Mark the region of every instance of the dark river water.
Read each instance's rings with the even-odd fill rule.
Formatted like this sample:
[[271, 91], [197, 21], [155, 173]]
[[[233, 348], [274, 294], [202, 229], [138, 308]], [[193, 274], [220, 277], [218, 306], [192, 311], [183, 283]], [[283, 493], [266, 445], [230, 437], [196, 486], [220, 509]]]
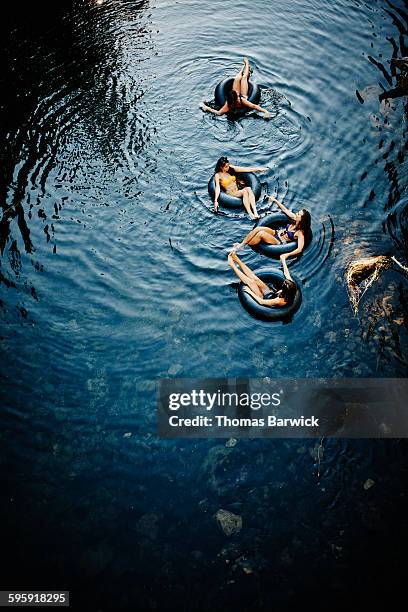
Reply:
[[[399, 586], [408, 537], [406, 488], [408, 448], [404, 441], [280, 441], [242, 440], [230, 448], [222, 440], [162, 441], [156, 437], [156, 384], [161, 377], [406, 377], [408, 369], [408, 284], [398, 271], [387, 271], [365, 295], [357, 318], [350, 308], [344, 276], [348, 261], [364, 255], [391, 254], [406, 263], [408, 228], [405, 100], [399, 74], [389, 61], [407, 54], [408, 7], [404, 1], [313, 0], [193, 1], [62, 1], [49, 13], [40, 3], [13, 6], [1, 25], [0, 188], [0, 309], [1, 317], [0, 508], [3, 557], [7, 560], [0, 588], [70, 588], [74, 605], [89, 609], [220, 609], [283, 610], [312, 598], [315, 603], [377, 600]], [[248, 217], [239, 211], [213, 214], [206, 186], [216, 160], [223, 154], [239, 165], [269, 166], [262, 179], [261, 215], [271, 209], [265, 195], [274, 194], [293, 210], [305, 207], [312, 213], [315, 240], [292, 270], [302, 287], [303, 305], [288, 325], [255, 321], [242, 308], [236, 294], [237, 284], [226, 264], [226, 249], [253, 227]], [[217, 81], [238, 71], [244, 55], [248, 56], [272, 120], [251, 114], [235, 121], [202, 113], [199, 102], [211, 99]], [[243, 531], [229, 539], [219, 530], [213, 514], [222, 507], [243, 517]], [[248, 249], [244, 260], [256, 269], [266, 260]], [[396, 90], [393, 98], [383, 99], [387, 90]]]

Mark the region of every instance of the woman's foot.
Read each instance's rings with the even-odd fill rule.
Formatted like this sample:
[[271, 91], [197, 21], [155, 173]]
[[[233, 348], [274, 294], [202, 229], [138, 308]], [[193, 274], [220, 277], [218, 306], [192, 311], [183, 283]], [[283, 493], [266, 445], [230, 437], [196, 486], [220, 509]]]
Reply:
[[249, 59], [245, 57], [243, 61], [244, 61], [244, 70], [247, 74], [248, 78], [252, 75], [253, 71], [254, 70], [251, 68], [248, 60]]
[[235, 254], [236, 253], [242, 249], [245, 245], [243, 245], [240, 243], [234, 243], [234, 244], [230, 252]]
[[247, 58], [244, 58], [244, 64], [242, 70], [243, 75], [248, 79], [250, 75], [250, 68], [249, 63]]

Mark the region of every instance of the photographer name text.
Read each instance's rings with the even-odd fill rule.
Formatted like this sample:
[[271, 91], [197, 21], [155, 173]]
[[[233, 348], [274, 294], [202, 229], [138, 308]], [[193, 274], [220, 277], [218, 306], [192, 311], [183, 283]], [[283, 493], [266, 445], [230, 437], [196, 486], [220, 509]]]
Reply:
[[211, 417], [200, 415], [191, 418], [181, 417], [175, 415], [169, 416], [169, 425], [172, 427], [211, 427], [233, 428], [237, 427], [242, 428], [262, 428], [269, 427], [273, 428], [277, 427], [290, 428], [319, 427], [319, 419], [313, 416], [309, 417], [302, 416], [298, 418], [279, 418], [274, 415], [270, 415], [266, 418], [233, 418], [222, 415], [218, 415]]

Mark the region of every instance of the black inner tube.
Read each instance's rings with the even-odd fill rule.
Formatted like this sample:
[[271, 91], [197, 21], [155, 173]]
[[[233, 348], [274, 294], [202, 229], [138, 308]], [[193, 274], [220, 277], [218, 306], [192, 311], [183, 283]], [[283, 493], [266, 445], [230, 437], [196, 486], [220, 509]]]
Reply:
[[[298, 245], [297, 241], [292, 241], [288, 242], [283, 242], [279, 244], [269, 244], [262, 242], [258, 245], [251, 247], [255, 251], [271, 258], [279, 259], [280, 255], [285, 253], [289, 253], [296, 249]], [[277, 229], [283, 228], [289, 223], [293, 223], [292, 219], [282, 212], [275, 212], [264, 217], [257, 223], [256, 227], [268, 227], [276, 230]], [[305, 245], [302, 253], [298, 255], [298, 259], [310, 244], [312, 239], [312, 231], [310, 230], [305, 236]]]
[[[244, 290], [246, 286], [241, 282], [238, 289], [238, 295], [241, 302], [247, 312], [256, 318], [265, 321], [281, 321], [288, 322], [300, 307], [302, 300], [302, 294], [298, 282], [293, 278], [297, 288], [293, 303], [280, 307], [273, 307], [261, 305], [250, 295]], [[280, 289], [285, 279], [283, 272], [277, 269], [260, 269], [253, 272], [267, 284], [277, 289]]]
[[[227, 78], [222, 81], [216, 86], [214, 94], [214, 100], [216, 105], [220, 108], [224, 105], [227, 99], [227, 93], [232, 90], [234, 79], [232, 78]], [[255, 104], [259, 103], [261, 96], [261, 91], [258, 85], [249, 81], [248, 86], [248, 101], [249, 101]], [[233, 111], [234, 114], [239, 113], [244, 113], [251, 109], [244, 107]]]
[[[261, 194], [262, 187], [259, 178], [253, 173], [245, 172], [235, 173], [234, 173], [238, 180], [242, 180], [246, 186], [250, 186], [255, 196], [255, 200], [258, 201]], [[243, 208], [243, 203], [242, 198], [231, 196], [221, 189], [219, 199], [218, 199], [220, 206], [228, 208]], [[208, 184], [208, 191], [212, 201], [214, 201], [215, 193], [215, 180], [213, 174]]]

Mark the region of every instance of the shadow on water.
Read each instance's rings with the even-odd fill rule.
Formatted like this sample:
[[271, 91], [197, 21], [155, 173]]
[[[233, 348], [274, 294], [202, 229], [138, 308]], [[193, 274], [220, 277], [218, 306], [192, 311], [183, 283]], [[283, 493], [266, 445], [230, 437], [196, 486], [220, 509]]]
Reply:
[[[120, 172], [120, 167], [132, 165], [131, 172], [136, 171], [132, 156], [139, 156], [150, 139], [148, 115], [139, 111], [139, 103], [145, 92], [144, 76], [133, 75], [124, 81], [121, 67], [135, 51], [124, 44], [119, 48], [116, 27], [131, 25], [133, 41], [138, 41], [141, 50], [136, 62], [142, 62], [151, 51], [149, 23], [138, 19], [138, 11], [142, 11], [146, 3], [140, 2], [127, 14], [128, 3], [124, 2], [109, 8], [100, 16], [96, 2], [67, 2], [65, 10], [61, 6], [52, 19], [40, 8], [30, 8], [14, 19], [15, 23], [4, 22], [3, 27], [7, 34], [2, 74], [4, 119], [0, 135], [2, 146], [1, 204], [3, 212], [0, 224], [0, 251], [4, 255], [7, 244], [11, 244], [9, 262], [11, 271], [19, 278], [22, 267], [18, 244], [21, 240], [26, 254], [33, 254], [36, 250], [32, 238], [31, 219], [39, 219], [46, 239], [56, 254], [55, 224], [64, 217], [63, 209], [70, 197], [67, 192], [81, 188], [90, 191], [89, 176], [92, 172], [92, 159], [101, 158], [111, 173]], [[8, 287], [13, 286], [16, 280], [2, 274], [2, 280]], [[13, 237], [11, 227], [19, 229], [19, 237]], [[83, 165], [89, 165], [86, 175], [81, 177]], [[40, 265], [34, 260], [30, 261], [35, 266]], [[131, 189], [124, 184], [125, 192]]]
[[[385, 38], [391, 47], [391, 57], [384, 61], [382, 52], [376, 57], [370, 54], [366, 57], [379, 71], [381, 80], [378, 85], [371, 85], [356, 91], [358, 102], [374, 110], [370, 114], [370, 122], [378, 143], [379, 154], [375, 157], [370, 165], [361, 175], [360, 180], [370, 182], [372, 187], [363, 206], [371, 208], [379, 199], [387, 215], [381, 222], [383, 239], [376, 242], [375, 247], [369, 246], [371, 253], [388, 254], [396, 256], [402, 262], [408, 262], [406, 215], [407, 209], [404, 195], [408, 180], [406, 165], [406, 121], [402, 120], [402, 113], [407, 114], [406, 98], [408, 94], [407, 79], [408, 65], [406, 61], [407, 50], [405, 38], [408, 33], [408, 15], [406, 2], [401, 6], [397, 3], [387, 2], [384, 11], [392, 20], [397, 36], [393, 33]], [[362, 324], [362, 338], [374, 340], [378, 343], [377, 370], [383, 360], [390, 362], [395, 358], [405, 369], [408, 365], [403, 347], [407, 326], [407, 300], [406, 279], [397, 275], [392, 278], [385, 278], [380, 282], [373, 300], [363, 305]], [[377, 194], [374, 181], [381, 173], [387, 177], [389, 185], [385, 192]]]

